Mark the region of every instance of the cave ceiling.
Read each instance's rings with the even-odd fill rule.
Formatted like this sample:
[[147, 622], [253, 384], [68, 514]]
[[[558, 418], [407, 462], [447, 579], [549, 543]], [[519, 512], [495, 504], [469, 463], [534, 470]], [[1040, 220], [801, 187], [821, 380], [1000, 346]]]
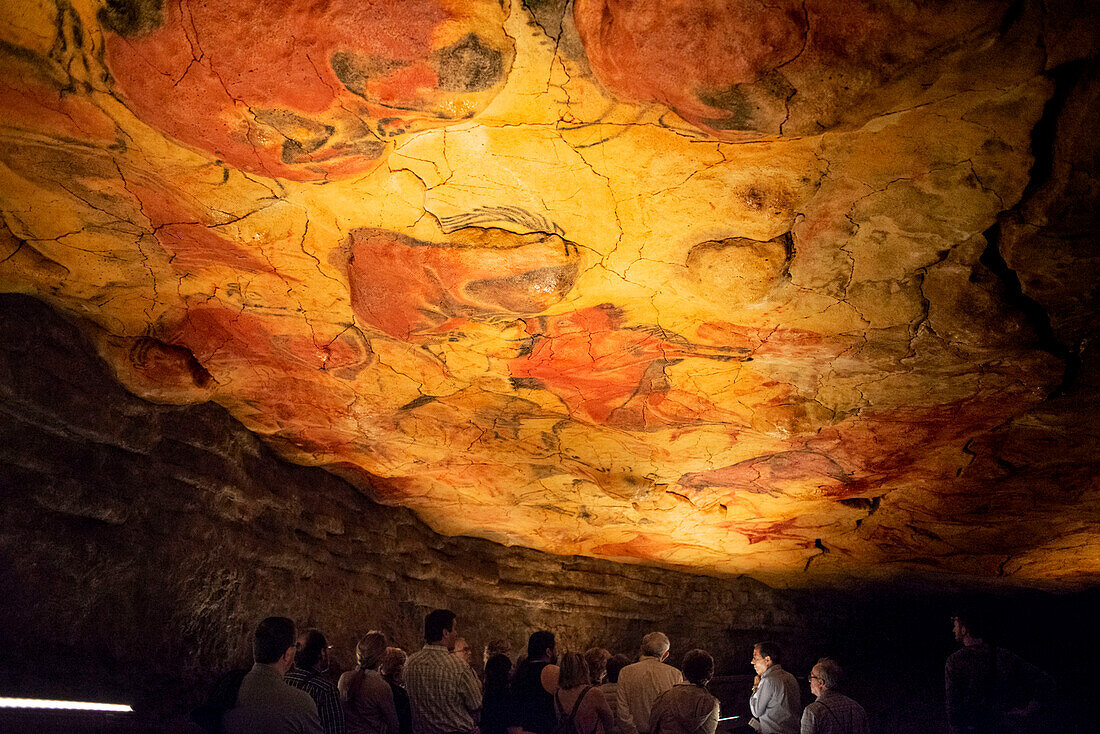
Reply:
[[784, 584], [916, 573], [1070, 584], [1099, 577], [1096, 391], [1086, 347], [1095, 325], [1095, 221], [1066, 202], [1095, 195], [1094, 84], [1080, 65], [1096, 44], [1070, 3], [690, 0], [663, 2], [412, 0], [404, 2], [60, 1], [6, 2], [0, 27], [0, 289], [36, 295], [82, 326], [121, 383], [142, 398], [171, 405], [215, 401], [291, 461], [328, 467], [383, 502], [411, 507], [434, 529], [550, 551], [760, 578]]

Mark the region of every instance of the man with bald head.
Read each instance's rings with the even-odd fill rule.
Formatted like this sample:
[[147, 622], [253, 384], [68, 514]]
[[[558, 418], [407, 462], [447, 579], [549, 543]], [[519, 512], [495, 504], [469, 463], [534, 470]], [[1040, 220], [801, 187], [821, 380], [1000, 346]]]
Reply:
[[623, 734], [650, 734], [649, 725], [652, 706], [657, 697], [684, 680], [679, 670], [663, 662], [668, 656], [670, 645], [668, 637], [663, 632], [651, 632], [642, 639], [641, 656], [638, 662], [623, 668], [619, 675], [617, 697], [617, 710]]

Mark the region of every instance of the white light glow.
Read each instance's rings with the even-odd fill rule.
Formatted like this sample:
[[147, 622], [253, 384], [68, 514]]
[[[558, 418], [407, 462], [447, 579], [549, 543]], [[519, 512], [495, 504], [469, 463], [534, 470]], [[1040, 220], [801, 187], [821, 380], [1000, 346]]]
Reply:
[[132, 706], [121, 704], [37, 699], [0, 697], [0, 708], [48, 709], [57, 710], [109, 711], [114, 712], [132, 712]]

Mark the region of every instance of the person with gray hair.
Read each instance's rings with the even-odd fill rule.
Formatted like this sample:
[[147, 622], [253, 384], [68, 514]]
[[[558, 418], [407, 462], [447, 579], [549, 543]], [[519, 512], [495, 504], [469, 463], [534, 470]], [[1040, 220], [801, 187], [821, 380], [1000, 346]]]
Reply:
[[654, 702], [661, 694], [684, 680], [679, 670], [663, 662], [668, 656], [670, 645], [668, 637], [663, 632], [650, 632], [642, 640], [640, 661], [623, 668], [619, 675], [617, 695], [617, 712], [622, 734], [651, 734], [649, 730], [651, 710]]
[[806, 707], [801, 720], [801, 734], [868, 734], [869, 730], [866, 713], [861, 705], [836, 690], [841, 680], [842, 670], [836, 662], [829, 658], [821, 658], [814, 666], [809, 677], [810, 689], [817, 700]]

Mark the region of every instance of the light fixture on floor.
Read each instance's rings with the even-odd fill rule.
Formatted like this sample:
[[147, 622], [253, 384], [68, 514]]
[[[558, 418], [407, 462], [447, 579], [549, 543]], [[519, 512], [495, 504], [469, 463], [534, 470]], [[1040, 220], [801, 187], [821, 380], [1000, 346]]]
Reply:
[[60, 710], [119, 712], [132, 713], [132, 706], [122, 704], [36, 699], [24, 698], [0, 697], [0, 708], [41, 709]]

